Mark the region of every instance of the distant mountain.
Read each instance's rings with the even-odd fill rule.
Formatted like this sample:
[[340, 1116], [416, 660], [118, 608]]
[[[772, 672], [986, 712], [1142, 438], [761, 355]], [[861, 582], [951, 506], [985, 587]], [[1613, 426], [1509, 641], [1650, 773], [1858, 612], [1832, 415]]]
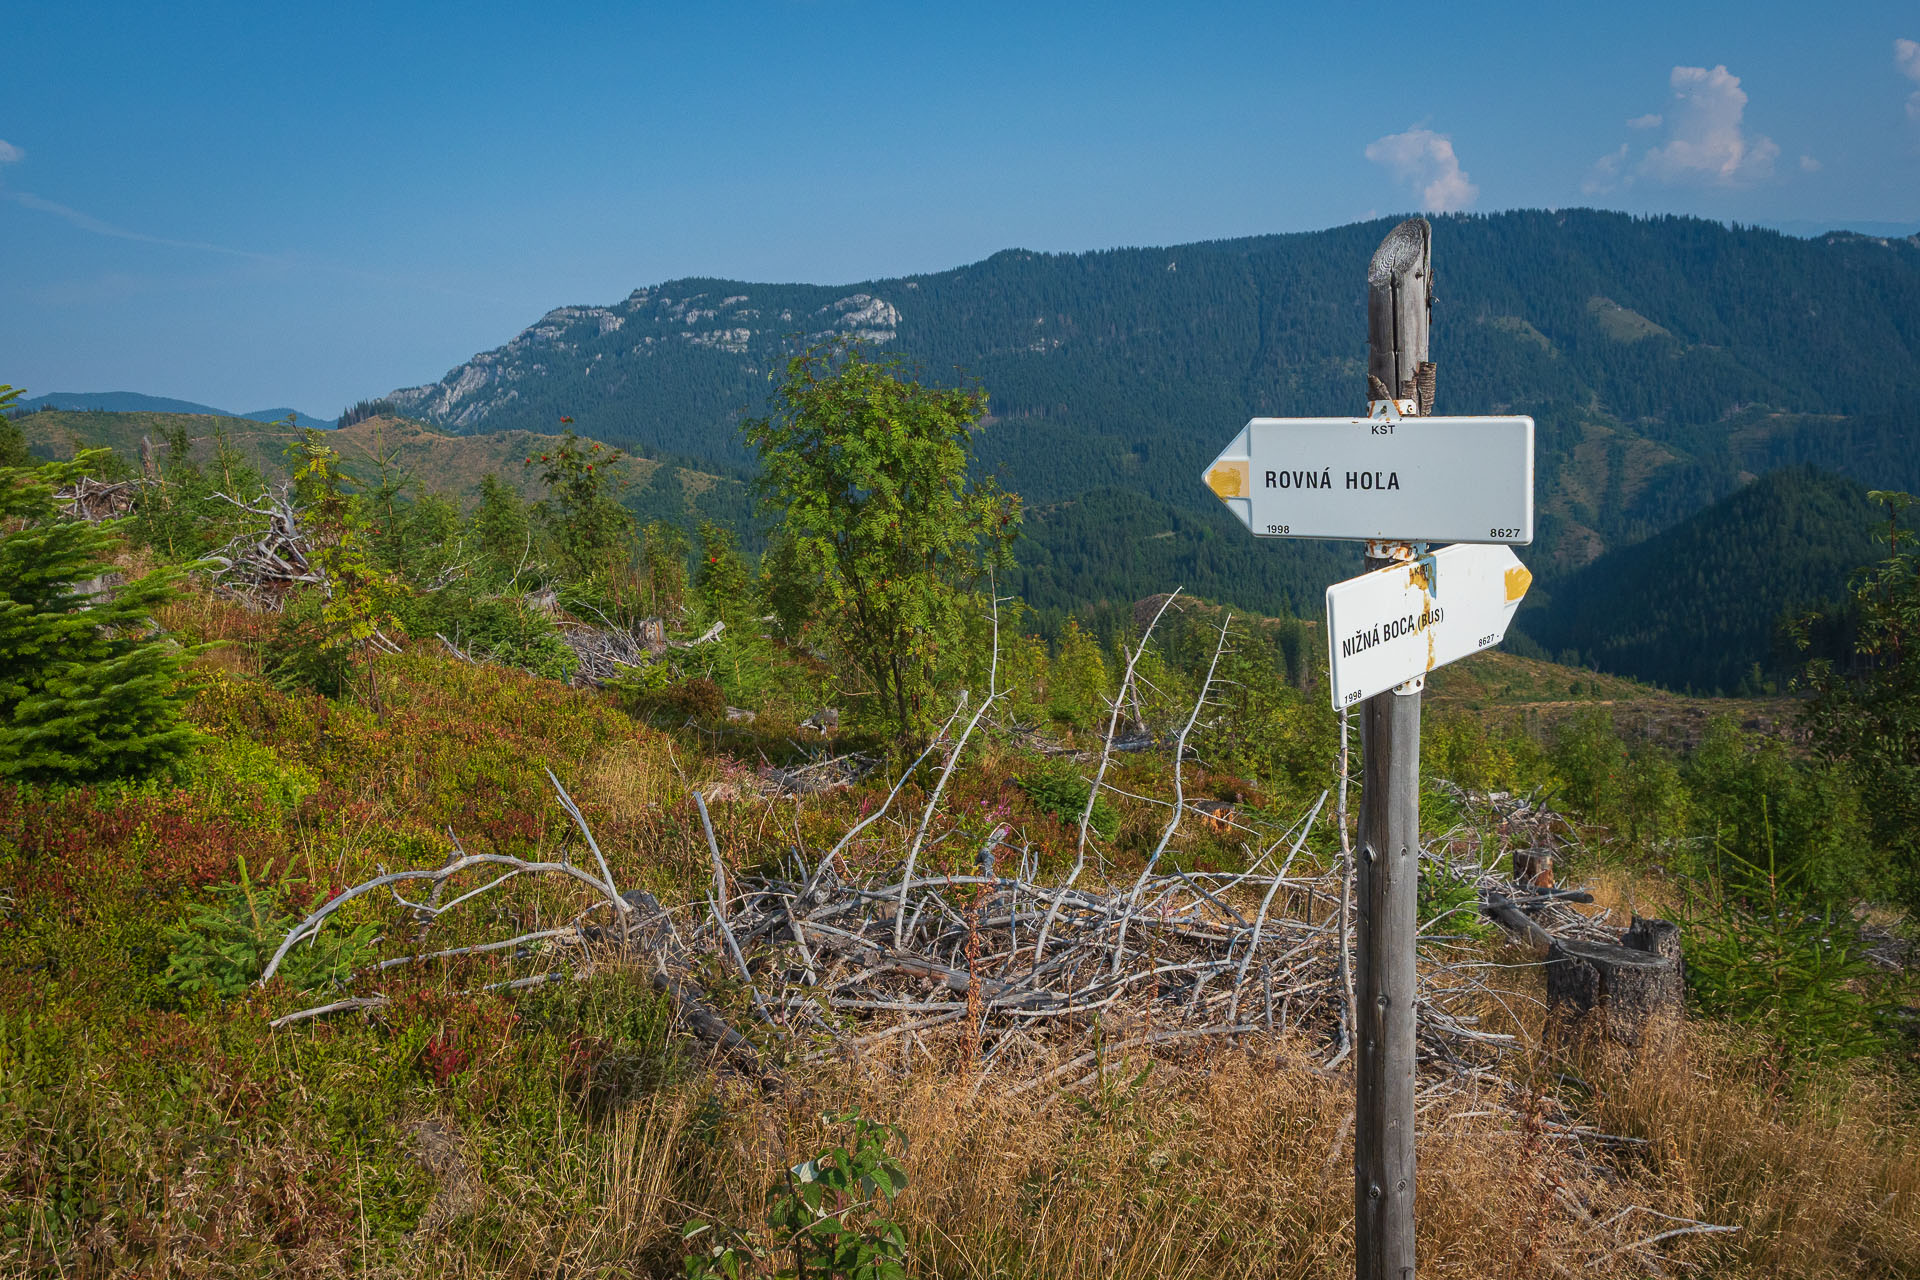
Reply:
[[1523, 606], [1515, 626], [1563, 662], [1584, 664], [1676, 688], [1706, 693], [1736, 691], [1757, 664], [1764, 677], [1784, 675], [1796, 668], [1799, 656], [1781, 642], [1781, 617], [1840, 602], [1850, 572], [1885, 555], [1885, 512], [1868, 501], [1865, 488], [1853, 480], [1801, 466], [1774, 471], [1662, 533], [1604, 556], [1551, 586], [1550, 598]]
[[1901, 223], [1884, 221], [1842, 219], [1829, 221], [1807, 220], [1787, 220], [1765, 224], [1790, 235], [1815, 238], [1836, 232], [1853, 233], [1876, 238], [1906, 238], [1920, 235], [1920, 222]]
[[224, 410], [197, 403], [130, 392], [119, 391], [86, 393], [57, 392], [19, 401], [17, 410], [30, 411], [42, 408], [79, 411], [139, 412], [231, 416]]
[[[1327, 577], [1356, 563], [1350, 544], [1252, 543], [1199, 482], [1199, 469], [1251, 414], [1332, 414], [1364, 407], [1364, 268], [1388, 221], [1302, 234], [1075, 255], [1007, 251], [955, 271], [829, 287], [689, 279], [639, 289], [611, 306], [567, 306], [433, 383], [388, 394], [403, 411], [456, 431], [553, 428], [564, 414], [594, 437], [687, 456], [724, 470], [748, 466], [736, 429], [742, 415], [761, 412], [787, 356], [806, 343], [851, 333], [918, 360], [933, 380], [977, 379], [992, 396], [978, 457], [1030, 503], [1029, 590], [1050, 601], [1125, 600], [1176, 582], [1252, 608], [1314, 612]], [[1539, 541], [1526, 555], [1543, 584], [1673, 525], [1773, 466], [1804, 460], [1872, 484], [1912, 485], [1920, 447], [1920, 243], [1843, 234], [1813, 240], [1694, 219], [1568, 210], [1436, 218], [1434, 347], [1442, 412], [1528, 411], [1538, 419]]]
[[[197, 403], [130, 392], [108, 392], [86, 393], [55, 392], [20, 401], [15, 412], [31, 412], [44, 408], [71, 411], [136, 412], [213, 416], [267, 422], [286, 419], [296, 413], [287, 408], [268, 409], [239, 414]], [[297, 416], [299, 425], [331, 429], [335, 421], [299, 412]]]

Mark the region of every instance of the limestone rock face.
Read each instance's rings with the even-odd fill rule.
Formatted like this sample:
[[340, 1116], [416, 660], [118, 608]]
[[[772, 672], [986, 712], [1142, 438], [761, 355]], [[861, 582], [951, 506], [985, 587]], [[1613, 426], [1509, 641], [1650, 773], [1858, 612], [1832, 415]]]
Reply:
[[506, 425], [531, 426], [522, 393], [539, 398], [592, 377], [609, 386], [605, 392], [571, 391], [563, 397], [581, 407], [583, 432], [593, 435], [595, 406], [602, 400], [625, 405], [641, 386], [659, 376], [660, 359], [674, 360], [666, 348], [699, 349], [742, 358], [738, 367], [748, 373], [781, 364], [794, 324], [804, 324], [809, 344], [848, 336], [879, 346], [896, 340], [903, 319], [897, 304], [866, 291], [839, 297], [817, 287], [784, 289], [831, 300], [798, 313], [790, 306], [777, 311], [777, 323], [767, 324], [749, 294], [670, 293], [664, 288], [637, 290], [613, 307], [570, 306], [553, 309], [502, 347], [477, 354], [433, 384], [394, 390], [386, 398], [405, 413], [457, 431], [493, 430]]

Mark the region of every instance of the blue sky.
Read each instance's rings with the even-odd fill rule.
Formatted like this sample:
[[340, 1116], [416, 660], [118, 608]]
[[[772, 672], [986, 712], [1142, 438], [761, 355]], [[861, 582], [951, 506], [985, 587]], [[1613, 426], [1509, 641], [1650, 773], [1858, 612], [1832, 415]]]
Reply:
[[328, 416], [353, 399], [432, 379], [561, 304], [616, 300], [637, 286], [688, 274], [833, 283], [958, 265], [1006, 247], [1075, 250], [1310, 229], [1407, 209], [1591, 205], [1800, 226], [1920, 221], [1920, 11], [1908, 3], [1515, 5], [926, 5], [840, 0], [690, 4], [90, 4], [15, 5], [0, 80], [0, 381], [45, 391], [129, 389], [246, 410], [284, 404]]

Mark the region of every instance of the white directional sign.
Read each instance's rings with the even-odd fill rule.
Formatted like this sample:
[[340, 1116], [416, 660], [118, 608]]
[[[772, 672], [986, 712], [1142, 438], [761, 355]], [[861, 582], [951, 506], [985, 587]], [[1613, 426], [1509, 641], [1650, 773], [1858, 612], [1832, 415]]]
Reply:
[[1326, 593], [1332, 704], [1338, 710], [1385, 691], [1500, 642], [1531, 580], [1531, 574], [1507, 547], [1458, 544], [1441, 548], [1425, 561], [1406, 561], [1330, 586]]
[[1257, 536], [1527, 545], [1533, 538], [1533, 419], [1524, 416], [1428, 417], [1390, 415], [1370, 418], [1253, 418], [1204, 473], [1205, 482]]

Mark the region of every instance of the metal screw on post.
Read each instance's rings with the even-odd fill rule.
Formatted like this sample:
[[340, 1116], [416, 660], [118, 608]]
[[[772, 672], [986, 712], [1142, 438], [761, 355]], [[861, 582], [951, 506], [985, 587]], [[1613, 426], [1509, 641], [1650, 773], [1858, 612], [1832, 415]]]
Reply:
[[[1358, 868], [1355, 1181], [1356, 1275], [1360, 1280], [1412, 1280], [1415, 1266], [1414, 1208], [1415, 964], [1419, 838], [1418, 784], [1421, 695], [1417, 684], [1369, 698], [1362, 706], [1361, 727], [1364, 766]], [[1399, 414], [1430, 414], [1433, 406], [1434, 367], [1429, 358], [1431, 290], [1431, 227], [1423, 218], [1396, 225], [1379, 246], [1368, 268], [1369, 404], [1388, 401]], [[1411, 545], [1368, 544], [1367, 570], [1414, 557]]]

